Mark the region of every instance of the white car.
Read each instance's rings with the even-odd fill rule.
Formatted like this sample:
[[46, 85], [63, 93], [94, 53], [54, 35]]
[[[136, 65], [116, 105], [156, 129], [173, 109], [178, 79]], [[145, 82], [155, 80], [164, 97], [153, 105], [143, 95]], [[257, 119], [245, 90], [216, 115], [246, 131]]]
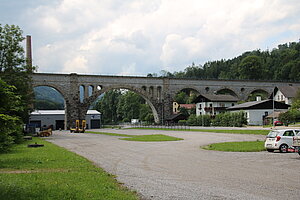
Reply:
[[274, 130], [270, 131], [266, 138], [265, 145], [266, 150], [269, 152], [273, 152], [274, 150], [278, 150], [283, 153], [284, 153], [288, 152], [288, 148], [292, 146], [293, 142], [293, 138], [298, 132], [299, 134], [300, 130], [294, 129], [284, 129], [282, 130]]

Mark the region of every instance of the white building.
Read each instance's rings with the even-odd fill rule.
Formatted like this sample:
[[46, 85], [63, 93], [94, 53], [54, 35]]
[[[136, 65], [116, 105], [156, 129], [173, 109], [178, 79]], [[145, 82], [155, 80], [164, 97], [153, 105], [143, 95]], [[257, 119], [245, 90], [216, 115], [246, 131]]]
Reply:
[[[38, 128], [53, 126], [51, 127], [55, 130], [61, 129], [64, 129], [65, 125], [65, 110], [36, 110], [31, 113], [29, 119], [29, 124], [33, 125]], [[96, 110], [88, 110], [87, 114], [85, 119], [87, 124], [86, 128], [89, 129], [100, 128], [101, 126], [101, 113]]]
[[[300, 87], [298, 86], [278, 86], [280, 87], [275, 87], [274, 92], [275, 90], [274, 100], [276, 101], [283, 102], [283, 103], [291, 105], [294, 97], [295, 97], [297, 93], [300, 89]], [[273, 98], [273, 94], [272, 94], [270, 98]]]
[[225, 112], [227, 107], [229, 107], [233, 106], [237, 104], [238, 98], [235, 97], [230, 95], [199, 95], [195, 101], [196, 102], [196, 114], [197, 116], [202, 115], [216, 115], [220, 113]]
[[[279, 102], [268, 99], [268, 100], [248, 102], [231, 107], [227, 108], [228, 111], [233, 112], [245, 111], [247, 117], [247, 121], [249, 125], [263, 125], [264, 120], [268, 115], [273, 113], [273, 111], [278, 112], [287, 111], [290, 106], [284, 103]], [[273, 107], [274, 104], [274, 109]]]

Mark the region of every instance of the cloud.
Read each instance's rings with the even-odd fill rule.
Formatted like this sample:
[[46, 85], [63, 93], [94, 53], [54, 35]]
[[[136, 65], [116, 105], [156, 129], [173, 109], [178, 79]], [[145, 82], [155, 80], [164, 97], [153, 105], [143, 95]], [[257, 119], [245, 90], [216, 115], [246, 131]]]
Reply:
[[87, 64], [87, 60], [84, 56], [80, 55], [77, 56], [71, 59], [66, 61], [64, 65], [63, 72], [68, 72], [70, 73], [75, 72], [87, 73], [89, 72]]
[[164, 43], [162, 47], [162, 52], [160, 58], [162, 61], [163, 65], [167, 67], [167, 69], [167, 70], [171, 70], [168, 67], [171, 66], [181, 67], [183, 65], [190, 64], [185, 61], [190, 60], [200, 55], [200, 54], [202, 50], [202, 42], [200, 39], [193, 37], [188, 37], [184, 38], [180, 35], [175, 34], [171, 34], [166, 36], [166, 38]]
[[108, 74], [145, 74], [159, 71], [163, 69], [174, 71], [182, 70], [191, 63], [202, 64], [207, 61], [234, 57], [248, 50], [273, 48], [281, 43], [299, 40], [300, 30], [300, 0], [285, 0], [229, 0], [225, 1], [215, 0], [208, 1], [202, 0], [155, 0], [151, 1], [129, 0], [57, 0], [52, 2], [39, 1], [24, 10], [20, 9], [20, 25], [33, 34], [34, 60], [39, 67], [40, 71], [71, 71]]

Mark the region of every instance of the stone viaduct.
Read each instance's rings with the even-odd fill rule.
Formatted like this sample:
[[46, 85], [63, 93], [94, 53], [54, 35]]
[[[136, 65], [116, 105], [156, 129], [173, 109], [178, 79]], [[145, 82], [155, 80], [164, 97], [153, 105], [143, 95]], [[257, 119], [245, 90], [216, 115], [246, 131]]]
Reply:
[[[229, 91], [241, 100], [247, 99], [250, 94], [256, 91], [263, 91], [269, 95], [273, 92], [274, 87], [286, 85], [296, 85], [300, 86], [300, 83], [277, 82], [261, 81], [213, 80], [185, 79], [172, 78], [152, 77], [117, 76], [89, 75], [80, 75], [75, 73], [67, 74], [37, 73], [32, 74], [33, 87], [42, 86], [47, 86], [52, 87], [61, 93], [65, 100], [66, 117], [65, 122], [66, 128], [74, 127], [76, 119], [84, 119], [87, 111], [91, 103], [93, 103], [99, 95], [113, 89], [128, 89], [142, 96], [150, 106], [153, 112], [154, 118], [156, 123], [162, 123], [167, 118], [172, 115], [172, 103], [176, 93], [184, 89], [192, 89], [202, 94], [212, 94], [217, 93], [223, 90]], [[83, 99], [80, 98], [80, 86], [84, 92]]]

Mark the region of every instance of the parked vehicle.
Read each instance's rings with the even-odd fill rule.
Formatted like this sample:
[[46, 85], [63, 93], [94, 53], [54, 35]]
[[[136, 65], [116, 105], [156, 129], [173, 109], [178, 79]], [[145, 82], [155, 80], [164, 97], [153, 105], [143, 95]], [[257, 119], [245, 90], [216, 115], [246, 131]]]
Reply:
[[288, 148], [291, 148], [293, 144], [293, 137], [297, 135], [300, 131], [300, 130], [294, 129], [284, 129], [282, 130], [274, 130], [270, 131], [268, 135], [266, 136], [265, 147], [268, 152], [273, 152], [274, 150], [278, 150], [283, 153], [284, 153], [288, 152]]
[[298, 152], [299, 156], [300, 154], [300, 132], [298, 129], [298, 134], [297, 135], [293, 137], [293, 142], [292, 146], [294, 147], [296, 152]]
[[277, 126], [282, 126], [284, 124], [282, 122], [277, 120], [278, 121], [274, 121], [274, 125]]

